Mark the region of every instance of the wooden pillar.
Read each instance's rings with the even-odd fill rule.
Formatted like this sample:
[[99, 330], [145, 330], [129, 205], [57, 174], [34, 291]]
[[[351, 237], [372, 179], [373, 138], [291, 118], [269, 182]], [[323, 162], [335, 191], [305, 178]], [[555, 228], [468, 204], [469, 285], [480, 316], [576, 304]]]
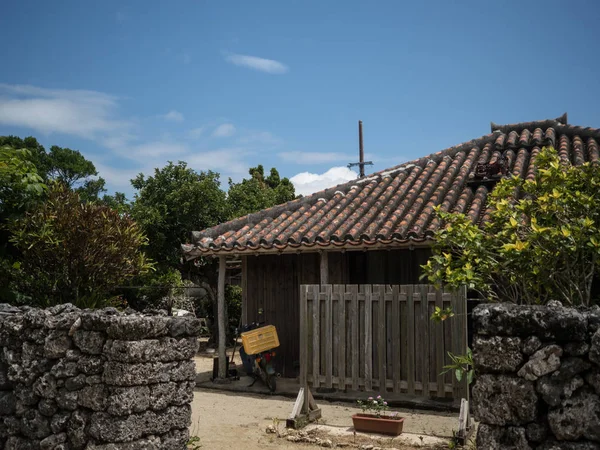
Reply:
[[324, 251], [320, 252], [320, 284], [322, 285], [329, 284], [329, 280], [328, 257], [328, 252]]
[[241, 257], [242, 271], [241, 277], [242, 297], [242, 323], [247, 325], [248, 321], [248, 261], [248, 257], [244, 255]]
[[226, 335], [225, 312], [225, 286], [226, 264], [226, 255], [219, 255], [219, 262], [218, 287], [218, 356], [219, 360], [218, 375], [219, 379], [225, 379], [227, 374], [226, 353]]

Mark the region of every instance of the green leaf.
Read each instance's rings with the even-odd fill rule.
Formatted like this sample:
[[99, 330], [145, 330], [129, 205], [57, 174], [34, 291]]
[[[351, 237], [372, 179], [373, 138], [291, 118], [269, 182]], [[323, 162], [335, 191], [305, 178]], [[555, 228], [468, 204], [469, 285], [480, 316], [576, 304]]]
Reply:
[[463, 370], [461, 369], [456, 369], [455, 372], [455, 376], [458, 382], [462, 381], [463, 374]]
[[472, 384], [474, 377], [474, 370], [472, 369], [468, 371], [467, 379], [468, 383], [468, 384]]

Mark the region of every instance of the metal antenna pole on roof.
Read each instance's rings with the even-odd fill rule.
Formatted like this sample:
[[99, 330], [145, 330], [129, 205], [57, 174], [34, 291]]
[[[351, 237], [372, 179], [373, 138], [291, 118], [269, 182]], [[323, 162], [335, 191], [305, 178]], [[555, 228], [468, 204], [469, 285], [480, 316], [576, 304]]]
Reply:
[[358, 124], [359, 126], [359, 163], [349, 163], [348, 168], [355, 166], [359, 166], [359, 173], [361, 178], [365, 176], [365, 171], [364, 169], [365, 165], [370, 165], [374, 164], [370, 161], [365, 162], [364, 159], [363, 133], [362, 128], [362, 121], [359, 120]]
[[363, 138], [362, 121], [359, 120], [358, 124], [359, 126], [359, 157], [360, 173], [360, 177], [364, 177], [365, 176], [364, 165], [364, 153]]

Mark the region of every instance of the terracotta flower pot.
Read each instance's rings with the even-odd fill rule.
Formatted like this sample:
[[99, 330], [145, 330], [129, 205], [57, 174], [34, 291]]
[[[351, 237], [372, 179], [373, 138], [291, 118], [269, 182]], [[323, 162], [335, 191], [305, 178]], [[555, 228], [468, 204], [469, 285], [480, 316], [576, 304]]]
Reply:
[[352, 416], [354, 427], [356, 431], [365, 432], [376, 433], [397, 436], [402, 433], [404, 418], [397, 419], [393, 419], [385, 417], [377, 417], [376, 415], [359, 413]]

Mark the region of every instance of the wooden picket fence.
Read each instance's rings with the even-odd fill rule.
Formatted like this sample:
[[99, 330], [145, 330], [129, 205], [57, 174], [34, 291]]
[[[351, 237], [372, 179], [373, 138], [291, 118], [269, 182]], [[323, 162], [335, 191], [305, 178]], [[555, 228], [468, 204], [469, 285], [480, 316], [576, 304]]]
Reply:
[[[458, 401], [462, 398], [468, 398], [468, 387], [465, 380], [458, 382], [453, 373], [441, 374], [443, 366], [451, 362], [446, 352], [465, 355], [467, 347], [467, 325], [466, 290], [448, 292], [426, 285], [300, 285], [300, 385], [305, 386], [307, 382], [314, 388], [322, 387], [343, 390], [403, 393], [431, 398], [451, 397]], [[456, 316], [440, 323], [429, 320], [437, 305], [443, 309], [451, 306]]]

